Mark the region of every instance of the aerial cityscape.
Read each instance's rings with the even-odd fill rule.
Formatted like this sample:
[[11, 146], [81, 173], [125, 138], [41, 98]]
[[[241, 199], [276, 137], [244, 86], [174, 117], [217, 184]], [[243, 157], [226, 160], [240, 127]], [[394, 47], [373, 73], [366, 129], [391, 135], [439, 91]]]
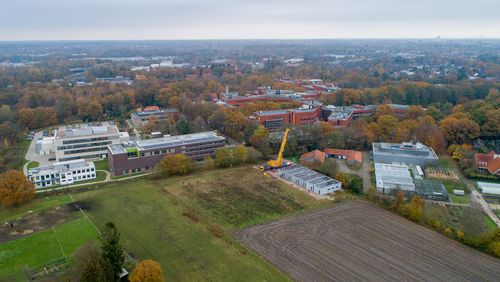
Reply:
[[257, 1], [250, 3], [239, 1], [89, 1], [85, 4], [51, 0], [45, 6], [36, 1], [28, 0], [1, 4], [6, 12], [0, 22], [0, 281], [468, 281], [500, 281], [500, 28], [500, 4], [490, 0], [405, 3], [385, 0], [378, 5], [366, 0], [358, 0], [359, 10], [341, 1]]

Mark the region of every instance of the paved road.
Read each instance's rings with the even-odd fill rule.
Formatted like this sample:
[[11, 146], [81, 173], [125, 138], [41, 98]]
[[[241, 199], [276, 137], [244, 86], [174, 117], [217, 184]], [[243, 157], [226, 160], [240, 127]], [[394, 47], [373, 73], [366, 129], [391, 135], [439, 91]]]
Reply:
[[43, 133], [44, 132], [40, 131], [35, 133], [33, 140], [31, 142], [25, 157], [26, 160], [39, 162], [40, 166], [45, 166], [50, 164], [49, 158], [54, 157], [56, 156], [53, 154], [45, 155], [41, 155], [37, 153], [36, 152], [36, 142], [38, 139], [43, 137]]
[[481, 210], [488, 215], [493, 222], [499, 227], [500, 227], [500, 220], [490, 206], [484, 199], [480, 193], [477, 190], [475, 186], [471, 181], [460, 174], [461, 179], [467, 186], [471, 191], [471, 196], [470, 194], [471, 202], [471, 206]]
[[100, 184], [117, 182], [143, 177], [151, 174], [155, 172], [153, 172], [143, 173], [145, 174], [134, 175], [126, 177], [115, 179], [111, 179], [111, 175], [108, 171], [100, 170], [98, 171], [102, 171], [106, 173], [106, 177], [104, 181], [97, 182], [85, 183], [69, 185], [58, 187], [53, 189], [41, 190], [36, 191], [36, 193], [43, 193], [61, 190], [78, 187], [93, 185]]

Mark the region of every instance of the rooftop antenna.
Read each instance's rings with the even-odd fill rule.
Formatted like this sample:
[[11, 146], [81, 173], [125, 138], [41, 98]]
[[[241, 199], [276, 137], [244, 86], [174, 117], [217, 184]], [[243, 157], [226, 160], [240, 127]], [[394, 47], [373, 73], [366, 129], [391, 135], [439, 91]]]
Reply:
[[226, 85], [226, 94], [230, 93], [229, 92], [229, 87], [227, 83]]

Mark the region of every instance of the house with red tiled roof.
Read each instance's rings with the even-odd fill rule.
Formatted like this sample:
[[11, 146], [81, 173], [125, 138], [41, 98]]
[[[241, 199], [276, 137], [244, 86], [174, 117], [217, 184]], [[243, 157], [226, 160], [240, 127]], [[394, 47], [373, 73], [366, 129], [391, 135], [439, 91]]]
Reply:
[[300, 163], [303, 165], [311, 164], [315, 162], [323, 163], [324, 162], [326, 157], [325, 153], [319, 150], [315, 150], [304, 154], [300, 157]]
[[361, 164], [362, 162], [362, 156], [361, 152], [352, 150], [334, 149], [329, 148], [325, 148], [324, 152], [325, 152], [326, 156], [332, 158], [344, 159], [348, 162], [353, 164], [357, 163]]
[[324, 148], [324, 152], [317, 150], [306, 153], [301, 156], [300, 160], [301, 164], [311, 163], [317, 161], [323, 163], [326, 158], [332, 158], [345, 159], [348, 163], [353, 164], [362, 164], [362, 155], [360, 151], [346, 150], [338, 149]]
[[486, 172], [486, 171], [494, 175], [500, 175], [500, 155], [496, 154], [493, 150], [486, 154], [475, 153], [475, 163], [477, 167], [480, 171]]

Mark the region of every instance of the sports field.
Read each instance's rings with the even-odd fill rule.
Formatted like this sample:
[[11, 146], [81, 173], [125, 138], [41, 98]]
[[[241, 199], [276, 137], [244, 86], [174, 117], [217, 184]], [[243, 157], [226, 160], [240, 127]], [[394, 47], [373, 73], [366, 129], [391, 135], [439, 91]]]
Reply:
[[81, 218], [65, 224], [59, 225], [23, 238], [8, 242], [0, 245], [0, 277], [12, 281], [24, 281], [28, 280], [27, 270], [33, 274], [47, 266], [61, 262], [71, 261], [71, 255], [79, 246], [87, 241], [97, 240], [97, 231], [87, 218], [81, 217]]
[[246, 245], [264, 257], [295, 280], [302, 281], [497, 281], [500, 276], [500, 260], [479, 252], [439, 234], [364, 201], [353, 201], [317, 211], [310, 212], [280, 220], [256, 226], [237, 232], [236, 236]]

